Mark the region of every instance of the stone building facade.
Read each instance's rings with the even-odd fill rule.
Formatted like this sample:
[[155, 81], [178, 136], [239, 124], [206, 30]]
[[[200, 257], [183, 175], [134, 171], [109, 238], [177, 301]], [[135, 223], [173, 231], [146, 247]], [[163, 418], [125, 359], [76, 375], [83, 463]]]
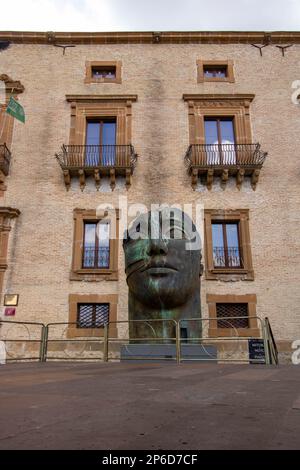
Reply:
[[[141, 203], [150, 208], [150, 204], [200, 204], [203, 208], [203, 249], [204, 271], [201, 281], [201, 304], [203, 317], [245, 312], [252, 317], [269, 317], [279, 349], [289, 351], [292, 341], [300, 338], [300, 256], [299, 177], [300, 107], [297, 103], [297, 82], [300, 78], [300, 33], [0, 33], [0, 65], [2, 99], [1, 128], [0, 275], [2, 318], [5, 318], [5, 294], [19, 294], [14, 321], [39, 321], [43, 323], [77, 321], [78, 304], [108, 304], [110, 320], [128, 319], [126, 279], [121, 239], [110, 244], [109, 264], [83, 266], [84, 223], [94, 224], [106, 214], [96, 211], [99, 205], [109, 203], [119, 208], [121, 198], [127, 196], [127, 204]], [[3, 112], [11, 95], [20, 101], [25, 110], [26, 124], [20, 123]], [[110, 155], [97, 152], [87, 158], [98, 160], [82, 164], [89, 131], [89, 144], [117, 144]], [[249, 336], [259, 327], [250, 320], [248, 326], [239, 328]], [[215, 324], [210, 334], [223, 336], [231, 333]], [[117, 137], [113, 143], [108, 136], [112, 125]], [[100, 158], [107, 159], [101, 168], [98, 164]], [[74, 336], [83, 334], [76, 328]]]

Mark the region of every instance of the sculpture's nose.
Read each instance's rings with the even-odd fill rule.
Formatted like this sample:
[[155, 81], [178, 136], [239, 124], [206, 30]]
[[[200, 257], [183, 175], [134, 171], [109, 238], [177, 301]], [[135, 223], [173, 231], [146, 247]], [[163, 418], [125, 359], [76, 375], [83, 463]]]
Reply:
[[149, 240], [149, 244], [148, 248], [147, 253], [149, 256], [162, 255], [166, 255], [168, 252], [167, 244], [161, 239], [162, 238], [156, 239], [153, 238]]

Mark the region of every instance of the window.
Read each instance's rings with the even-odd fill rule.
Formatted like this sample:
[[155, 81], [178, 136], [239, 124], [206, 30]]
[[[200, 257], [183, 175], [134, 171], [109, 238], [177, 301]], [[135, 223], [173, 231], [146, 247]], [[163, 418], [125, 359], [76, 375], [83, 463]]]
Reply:
[[209, 81], [216, 82], [218, 81], [223, 82], [228, 82], [233, 83], [234, 81], [233, 63], [231, 60], [219, 61], [209, 61], [197, 60], [197, 79], [198, 83]]
[[99, 119], [87, 120], [86, 127], [86, 143], [85, 164], [88, 166], [114, 166], [116, 159], [116, 118], [104, 119]]
[[239, 223], [235, 222], [212, 222], [212, 240], [213, 254], [214, 268], [241, 268], [242, 266], [240, 250], [239, 243]]
[[248, 303], [216, 303], [217, 323], [217, 328], [249, 328], [248, 309]]
[[185, 163], [191, 178], [192, 189], [197, 189], [199, 180], [211, 190], [216, 177], [220, 178], [221, 186], [224, 190], [230, 177], [236, 177], [236, 187], [240, 189], [246, 177], [250, 177], [252, 189], [255, 190], [263, 164], [268, 153], [262, 151], [260, 144], [252, 142], [250, 115], [250, 103], [254, 98], [254, 94], [226, 94], [207, 93], [203, 94], [184, 94], [183, 98], [188, 104], [189, 132], [189, 145], [185, 157]]
[[217, 144], [222, 145], [227, 144], [231, 144], [235, 143], [234, 129], [233, 118], [221, 117], [223, 118], [205, 118], [204, 122], [205, 124], [205, 140], [206, 144]]
[[86, 72], [85, 83], [89, 84], [90, 83], [110, 83], [121, 84], [122, 80], [121, 79], [121, 75], [122, 61], [86, 61]]
[[254, 98], [253, 94], [184, 94], [183, 99], [188, 102], [189, 112], [190, 144], [213, 144], [217, 143], [222, 144], [234, 144], [248, 144], [252, 142], [249, 107], [251, 102]]
[[257, 300], [255, 294], [235, 295], [229, 294], [225, 295], [207, 294], [206, 298], [208, 306], [209, 322], [209, 328], [208, 333], [210, 337], [260, 337], [261, 335], [260, 327], [256, 312], [256, 306]]
[[117, 329], [116, 325], [117, 317], [117, 312], [118, 296], [115, 294], [69, 294], [69, 323], [67, 333], [67, 338], [80, 337], [104, 337], [104, 327], [109, 321], [109, 337], [117, 337]]
[[204, 121], [206, 152], [207, 162], [210, 164], [236, 164], [236, 152], [235, 143], [234, 122], [233, 118], [227, 117], [216, 118], [210, 117], [205, 117]]
[[109, 319], [109, 303], [98, 304], [94, 303], [90, 303], [88, 304], [78, 304], [77, 327], [80, 328], [102, 328], [108, 323]]
[[116, 77], [116, 66], [92, 66], [91, 71], [92, 69], [92, 78], [95, 79], [115, 79]]
[[227, 75], [227, 66], [214, 66], [204, 65], [203, 69], [204, 71], [204, 78], [225, 78]]
[[83, 268], [109, 268], [109, 263], [110, 251], [109, 242], [110, 226], [108, 223], [94, 222], [85, 222], [84, 227], [83, 259]]
[[137, 155], [131, 142], [132, 102], [137, 100], [137, 95], [93, 95], [66, 95], [67, 101], [71, 103], [71, 115], [69, 143], [62, 146], [61, 152], [56, 154], [59, 163], [62, 169], [66, 190], [70, 189], [73, 178], [78, 178], [80, 189], [84, 190], [88, 178], [93, 177], [97, 191], [101, 188], [102, 177], [109, 177], [111, 189], [115, 189], [117, 176], [125, 177], [126, 189], [129, 189], [137, 159]]
[[251, 251], [249, 225], [249, 212], [247, 209], [227, 210], [206, 209], [204, 212], [205, 228], [205, 271], [206, 279], [227, 281], [238, 280], [253, 280], [254, 276]]
[[119, 211], [103, 211], [99, 214], [94, 210], [74, 209], [74, 236], [72, 266], [70, 277], [71, 280], [118, 280], [118, 262], [119, 242], [118, 235]]

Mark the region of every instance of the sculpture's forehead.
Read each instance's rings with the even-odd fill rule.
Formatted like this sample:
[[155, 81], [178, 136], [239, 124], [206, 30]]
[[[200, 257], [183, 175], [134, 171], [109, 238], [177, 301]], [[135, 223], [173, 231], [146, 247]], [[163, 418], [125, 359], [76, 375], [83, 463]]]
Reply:
[[164, 208], [162, 209], [149, 211], [146, 213], [141, 214], [136, 218], [134, 222], [138, 222], [150, 224], [161, 224], [166, 223], [170, 221], [183, 225], [188, 223], [192, 224], [192, 220], [186, 213], [181, 210], [177, 208]]

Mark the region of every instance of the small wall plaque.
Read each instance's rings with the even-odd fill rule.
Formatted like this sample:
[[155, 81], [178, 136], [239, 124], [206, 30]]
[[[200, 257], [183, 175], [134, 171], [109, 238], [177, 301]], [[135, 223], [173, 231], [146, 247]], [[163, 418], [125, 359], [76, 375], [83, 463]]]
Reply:
[[12, 307], [7, 307], [6, 309], [5, 307], [4, 314], [6, 316], [15, 316], [16, 310], [16, 308]]
[[17, 294], [5, 294], [4, 297], [4, 306], [16, 306], [18, 305], [19, 295]]

